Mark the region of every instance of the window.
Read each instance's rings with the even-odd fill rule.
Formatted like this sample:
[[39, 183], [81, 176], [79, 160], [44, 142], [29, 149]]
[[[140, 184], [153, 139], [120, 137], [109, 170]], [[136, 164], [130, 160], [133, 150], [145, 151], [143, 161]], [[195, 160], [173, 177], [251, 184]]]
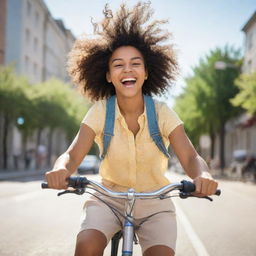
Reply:
[[30, 1], [27, 1], [27, 16], [30, 16], [31, 12], [31, 5]]
[[26, 39], [25, 37], [26, 45], [29, 45], [30, 43], [30, 31], [27, 27], [25, 34]]
[[39, 14], [36, 10], [35, 15], [35, 26], [37, 27], [39, 23]]
[[28, 73], [30, 69], [30, 60], [28, 56], [25, 56], [25, 72], [27, 72]]
[[34, 52], [37, 52], [38, 50], [38, 40], [35, 36], [33, 44], [34, 45], [33, 49], [34, 47]]
[[35, 79], [37, 76], [37, 63], [34, 63], [33, 66], [33, 72]]
[[249, 51], [252, 47], [253, 45], [253, 34], [251, 31], [249, 34], [248, 32], [247, 43], [247, 48]]

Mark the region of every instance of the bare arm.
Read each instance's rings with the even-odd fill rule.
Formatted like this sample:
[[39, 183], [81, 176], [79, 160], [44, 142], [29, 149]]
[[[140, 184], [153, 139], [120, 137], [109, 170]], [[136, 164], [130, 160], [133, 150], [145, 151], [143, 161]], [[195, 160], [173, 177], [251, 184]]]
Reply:
[[180, 125], [174, 129], [169, 136], [170, 143], [172, 147], [182, 166], [189, 177], [193, 179], [196, 186], [196, 193], [204, 195], [210, 195], [215, 193], [218, 184], [213, 179], [209, 172], [209, 168], [204, 160], [196, 151], [194, 147], [187, 136], [184, 129], [182, 125]]
[[93, 143], [95, 137], [95, 133], [88, 125], [82, 124], [77, 135], [67, 150], [67, 151], [62, 154], [56, 161], [52, 170], [46, 173], [46, 177], [49, 187], [59, 189], [66, 188], [67, 184], [66, 180], [71, 174], [75, 172], [77, 168], [85, 156], [89, 151]]

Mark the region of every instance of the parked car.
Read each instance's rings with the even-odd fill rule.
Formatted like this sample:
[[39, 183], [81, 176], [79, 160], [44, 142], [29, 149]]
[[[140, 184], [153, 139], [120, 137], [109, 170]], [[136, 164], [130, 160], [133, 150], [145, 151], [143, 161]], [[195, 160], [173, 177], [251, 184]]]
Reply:
[[77, 170], [77, 171], [79, 174], [83, 174], [92, 172], [93, 174], [97, 174], [99, 171], [99, 158], [95, 155], [87, 155], [81, 163]]

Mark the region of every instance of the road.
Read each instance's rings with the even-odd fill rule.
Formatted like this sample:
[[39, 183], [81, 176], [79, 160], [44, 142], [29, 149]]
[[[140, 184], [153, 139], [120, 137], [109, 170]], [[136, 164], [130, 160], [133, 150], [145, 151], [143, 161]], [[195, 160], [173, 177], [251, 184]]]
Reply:
[[[0, 256], [37, 256], [41, 255], [48, 256], [56, 255], [67, 256], [73, 255], [76, 234], [79, 227], [84, 198], [73, 195], [65, 195], [60, 198], [56, 196], [56, 191], [50, 190], [41, 190], [40, 186], [41, 178], [34, 180], [27, 179], [12, 181], [4, 181], [0, 182], [0, 218], [1, 222], [0, 241]], [[220, 181], [220, 186], [223, 192], [221, 197], [215, 197], [213, 202], [201, 199], [191, 198], [187, 200], [174, 199], [178, 217], [178, 238], [176, 255], [203, 256], [213, 255], [216, 256], [234, 256], [238, 255], [247, 256], [256, 256], [256, 245], [255, 241], [256, 227], [255, 215], [256, 211], [256, 185], [248, 183], [225, 181]], [[185, 177], [171, 173], [168, 174], [174, 182], [184, 178]], [[140, 251], [139, 246], [135, 246], [135, 256], [140, 255]], [[98, 176], [89, 175], [89, 178], [98, 179]], [[109, 248], [108, 247], [104, 255], [109, 255]]]

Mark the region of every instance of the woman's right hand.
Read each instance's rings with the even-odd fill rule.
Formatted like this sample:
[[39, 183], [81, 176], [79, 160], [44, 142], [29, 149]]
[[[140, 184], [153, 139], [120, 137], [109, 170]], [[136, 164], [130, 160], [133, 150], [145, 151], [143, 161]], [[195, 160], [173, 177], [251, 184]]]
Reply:
[[71, 171], [70, 173], [67, 169], [63, 168], [64, 169], [58, 169], [47, 172], [46, 173], [45, 175], [47, 183], [48, 183], [48, 187], [54, 189], [67, 189], [68, 185], [67, 177], [68, 179], [71, 175]]

